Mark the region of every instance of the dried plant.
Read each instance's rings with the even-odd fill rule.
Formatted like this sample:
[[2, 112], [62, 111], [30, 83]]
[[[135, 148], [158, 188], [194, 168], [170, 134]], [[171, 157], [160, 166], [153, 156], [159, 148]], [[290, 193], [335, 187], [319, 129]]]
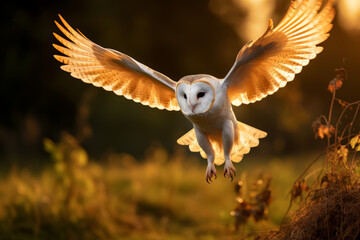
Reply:
[[[343, 100], [336, 98], [336, 93], [342, 86], [347, 77], [346, 69], [342, 68], [338, 68], [334, 79], [329, 82], [328, 89], [332, 95], [329, 113], [327, 118], [323, 115], [316, 119], [312, 125], [314, 132], [315, 138], [326, 139], [327, 143], [326, 149], [315, 159], [310, 164], [304, 172], [295, 182], [291, 191], [291, 198], [290, 209], [294, 200], [306, 194], [306, 197], [299, 209], [286, 218], [279, 230], [260, 238], [263, 239], [360, 239], [360, 181], [357, 152], [360, 152], [360, 131], [355, 129], [356, 122], [359, 118], [360, 101], [349, 103]], [[317, 179], [309, 187], [305, 180], [309, 169], [316, 162], [323, 156], [325, 157], [324, 165]], [[334, 109], [335, 103], [339, 103], [341, 110], [335, 122], [334, 120]]]
[[236, 231], [242, 226], [246, 224], [251, 217], [257, 222], [261, 220], [266, 220], [268, 213], [268, 208], [271, 201], [271, 186], [270, 188], [271, 181], [271, 177], [264, 177], [262, 173], [256, 181], [252, 184], [250, 192], [244, 191], [243, 188], [244, 185], [243, 181], [238, 181], [235, 187], [235, 191], [237, 194], [236, 201], [238, 202], [237, 206], [230, 214], [235, 217], [235, 229]]

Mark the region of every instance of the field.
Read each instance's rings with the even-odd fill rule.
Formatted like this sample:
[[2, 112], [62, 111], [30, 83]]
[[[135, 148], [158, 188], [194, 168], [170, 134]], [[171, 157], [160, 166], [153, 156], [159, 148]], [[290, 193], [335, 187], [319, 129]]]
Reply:
[[[122, 1], [109, 0], [102, 4], [95, 0], [79, 1], [64, 0], [60, 3], [53, 1], [6, 1], [2, 27], [4, 31], [0, 95], [1, 110], [0, 119], [0, 240], [247, 240], [360, 239], [360, 46], [360, 0], [284, 0]], [[223, 176], [224, 165], [216, 166], [217, 176], [209, 185], [205, 179], [206, 161], [186, 147], [177, 145], [176, 141], [194, 126], [180, 111], [155, 110], [145, 105], [172, 106], [175, 97], [188, 99], [187, 108], [202, 105], [200, 98], [207, 96], [208, 109], [200, 114], [210, 113], [216, 98], [229, 96], [236, 119], [269, 134], [238, 163], [234, 163], [236, 175], [233, 181]], [[178, 80], [196, 73], [206, 73], [224, 80], [222, 85], [209, 83], [213, 95], [202, 91], [178, 92]], [[64, 24], [70, 34], [53, 21], [62, 22], [59, 15], [89, 39], [84, 38]], [[208, 80], [200, 78], [190, 84]], [[100, 48], [87, 40], [105, 47]]]
[[[360, 230], [360, 208], [358, 203], [360, 198], [359, 164], [360, 138], [357, 119], [360, 108], [360, 101], [349, 103], [336, 98], [336, 90], [340, 88], [346, 77], [346, 71], [342, 68], [336, 70], [336, 77], [329, 82], [328, 89], [332, 95], [328, 118], [324, 114], [313, 122], [314, 137], [322, 139], [326, 149], [322, 152], [306, 152], [277, 158], [256, 152], [246, 157], [237, 167], [237, 175], [234, 182], [221, 176], [222, 166], [217, 168], [218, 178], [209, 185], [205, 180], [206, 161], [195, 155], [191, 155], [183, 148], [177, 148], [172, 155], [159, 145], [154, 145], [146, 150], [143, 160], [124, 153], [108, 152], [99, 159], [92, 159], [75, 137], [64, 131], [59, 141], [55, 142], [47, 138], [43, 139], [43, 147], [47, 154], [47, 164], [43, 164], [39, 167], [31, 167], [32, 160], [27, 164], [19, 166], [12, 163], [10, 172], [5, 170], [9, 167], [3, 164], [0, 185], [0, 239], [91, 239], [175, 239], [228, 239], [358, 239]], [[333, 114], [335, 103], [340, 109], [337, 114]]]
[[[47, 140], [45, 145], [53, 156], [48, 158], [53, 164], [35, 173], [28, 170], [15, 167], [1, 179], [0, 188], [0, 233], [1, 239], [206, 239], [238, 239], [242, 236], [251, 236], [278, 227], [289, 204], [290, 196], [289, 192], [295, 179], [305, 167], [308, 156], [284, 159], [271, 159], [265, 157], [247, 158], [241, 163], [237, 165], [238, 175], [233, 183], [221, 176], [222, 167], [218, 167], [218, 179], [210, 184], [206, 183], [204, 175], [206, 166], [204, 160], [186, 156], [181, 150], [172, 156], [160, 147], [149, 149], [144, 160], [141, 163], [128, 154], [109, 154], [102, 164], [87, 160], [87, 154], [70, 135], [65, 134], [61, 142], [57, 144]], [[237, 181], [242, 180], [245, 184], [243, 193], [244, 199], [254, 193], [253, 185], [264, 171], [267, 177], [272, 177], [271, 186], [271, 201], [268, 211], [268, 220], [262, 220], [257, 223], [251, 217], [237, 232], [234, 228], [235, 217], [230, 214], [237, 205], [235, 187]]]

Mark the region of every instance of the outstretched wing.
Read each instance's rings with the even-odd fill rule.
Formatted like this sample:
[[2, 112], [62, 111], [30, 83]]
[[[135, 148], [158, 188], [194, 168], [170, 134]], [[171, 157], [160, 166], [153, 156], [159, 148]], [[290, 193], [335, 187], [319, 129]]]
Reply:
[[284, 87], [288, 81], [292, 81], [297, 73], [301, 72], [303, 66], [307, 65], [311, 59], [313, 59], [321, 52], [323, 48], [316, 45], [326, 40], [332, 27], [331, 23], [335, 14], [333, 7], [333, 0], [328, 0], [323, 6], [323, 0], [295, 0], [291, 4], [285, 16], [274, 30], [272, 20], [269, 21], [269, 25], [267, 31], [256, 41], [247, 43], [240, 51], [237, 56], [235, 63], [225, 78], [223, 83], [227, 88], [229, 97], [233, 105], [248, 104], [259, 100], [277, 91], [280, 87]]
[[55, 48], [67, 56], [53, 55], [57, 60], [65, 64], [60, 68], [65, 71], [70, 72], [73, 77], [78, 78], [87, 83], [90, 83], [98, 87], [102, 87], [106, 90], [115, 92], [118, 95], [122, 95], [127, 98], [151, 107], [156, 107], [160, 109], [175, 110], [180, 110], [175, 95], [176, 83], [164, 75], [151, 69], [128, 56], [115, 50], [104, 48], [92, 42], [81, 33], [76, 31], [59, 15], [64, 27], [55, 21], [56, 25], [61, 31], [71, 42], [54, 33], [54, 35], [65, 47], [53, 44]]

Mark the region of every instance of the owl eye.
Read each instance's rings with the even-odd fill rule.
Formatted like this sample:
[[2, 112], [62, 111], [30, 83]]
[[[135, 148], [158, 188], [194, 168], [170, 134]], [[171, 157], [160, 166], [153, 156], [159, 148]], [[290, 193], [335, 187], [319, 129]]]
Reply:
[[186, 100], [187, 98], [187, 96], [184, 92], [183, 96]]
[[197, 98], [200, 98], [204, 96], [205, 94], [205, 92], [200, 92], [197, 94]]

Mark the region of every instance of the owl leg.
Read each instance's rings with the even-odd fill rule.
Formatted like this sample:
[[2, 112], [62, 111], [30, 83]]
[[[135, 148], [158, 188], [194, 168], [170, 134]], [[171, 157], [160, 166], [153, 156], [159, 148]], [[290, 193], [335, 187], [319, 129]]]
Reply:
[[236, 170], [231, 161], [230, 156], [234, 141], [234, 126], [232, 121], [231, 120], [227, 120], [224, 124], [223, 126], [222, 135], [223, 149], [225, 160], [224, 172], [224, 176], [227, 177], [231, 178], [232, 182], [233, 178], [236, 174]]
[[214, 175], [215, 179], [217, 178], [216, 171], [214, 164], [214, 160], [215, 156], [214, 151], [212, 147], [212, 145], [207, 136], [207, 135], [200, 130], [195, 127], [194, 127], [197, 140], [199, 145], [204, 151], [207, 157], [208, 164], [206, 172], [206, 180], [208, 183], [212, 181], [211, 179]]

